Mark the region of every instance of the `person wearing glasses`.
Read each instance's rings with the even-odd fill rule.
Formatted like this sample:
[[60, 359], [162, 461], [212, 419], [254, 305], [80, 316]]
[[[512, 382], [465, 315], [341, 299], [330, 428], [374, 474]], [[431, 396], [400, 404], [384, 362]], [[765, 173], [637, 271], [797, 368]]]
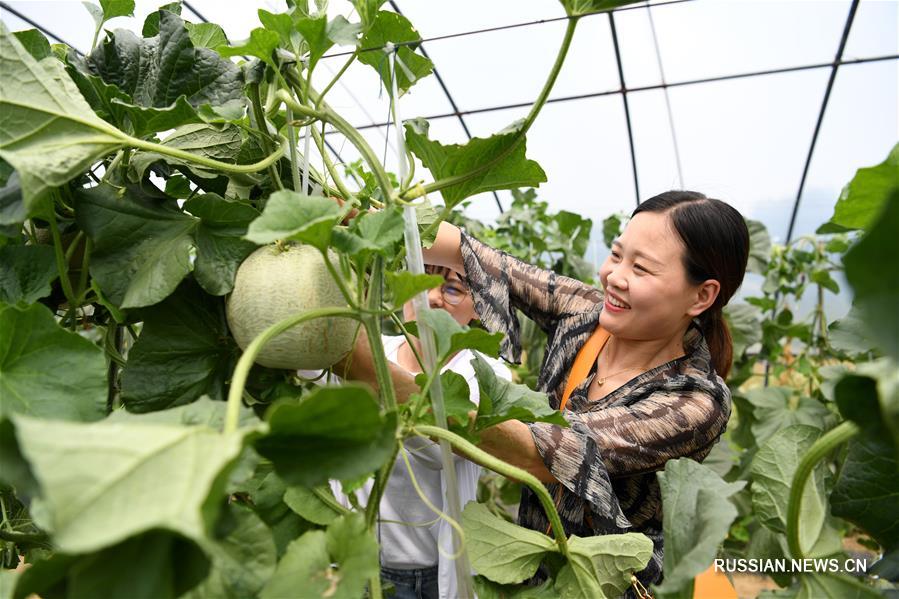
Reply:
[[[415, 489], [416, 483], [431, 504], [447, 513], [444, 500], [446, 487], [439, 445], [427, 439], [411, 438], [403, 442], [411, 471], [402, 455], [398, 456], [380, 503], [378, 528], [382, 580], [393, 585], [393, 591], [385, 589], [385, 595], [397, 599], [453, 599], [458, 596], [453, 554], [452, 529], [446, 520], [436, 515]], [[448, 268], [428, 265], [425, 272], [444, 276], [444, 283], [428, 292], [429, 308], [445, 310], [461, 325], [468, 325], [476, 316], [473, 298], [467, 285], [458, 273]], [[414, 353], [422, 354], [420, 341], [413, 337], [410, 344], [403, 335], [382, 337], [386, 358], [393, 364], [392, 368], [413, 377], [422, 371]], [[460, 505], [476, 500], [478, 481], [483, 468], [459, 456], [453, 455]], [[479, 404], [478, 382], [471, 362], [475, 356], [467, 349], [454, 354], [442, 370], [452, 371], [462, 376], [468, 384], [472, 403]], [[491, 366], [497, 376], [511, 381], [511, 371], [502, 361], [481, 355]], [[361, 506], [366, 505], [372, 486], [371, 479], [355, 494]], [[330, 484], [337, 499], [346, 507], [350, 507], [349, 498], [344, 495], [340, 484], [335, 481]], [[417, 320], [411, 300], [403, 306], [405, 322]]]

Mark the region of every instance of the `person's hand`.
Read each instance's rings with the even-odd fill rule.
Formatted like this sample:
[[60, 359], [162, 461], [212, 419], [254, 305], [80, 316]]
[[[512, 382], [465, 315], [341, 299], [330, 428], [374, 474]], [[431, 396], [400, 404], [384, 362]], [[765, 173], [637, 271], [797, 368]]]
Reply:
[[357, 380], [376, 385], [376, 380], [371, 350], [365, 328], [360, 326], [352, 349], [349, 353], [334, 364], [332, 368], [335, 374], [346, 380]]

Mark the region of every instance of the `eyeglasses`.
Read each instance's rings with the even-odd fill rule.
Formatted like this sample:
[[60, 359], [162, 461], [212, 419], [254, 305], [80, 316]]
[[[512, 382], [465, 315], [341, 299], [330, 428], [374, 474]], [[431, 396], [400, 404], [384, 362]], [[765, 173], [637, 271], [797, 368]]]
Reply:
[[452, 281], [447, 281], [440, 286], [440, 291], [443, 301], [448, 304], [455, 306], [460, 304], [469, 294], [468, 290], [459, 284]]

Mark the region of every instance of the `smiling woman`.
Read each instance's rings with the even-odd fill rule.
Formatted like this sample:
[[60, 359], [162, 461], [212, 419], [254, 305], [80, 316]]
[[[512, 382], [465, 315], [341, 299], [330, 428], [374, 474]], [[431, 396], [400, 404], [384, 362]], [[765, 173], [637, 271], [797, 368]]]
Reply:
[[[666, 192], [641, 203], [599, 272], [604, 292], [573, 279], [532, 266], [476, 241], [448, 223], [442, 223], [436, 242], [425, 253], [425, 260], [463, 274], [473, 295], [475, 312], [489, 330], [505, 333], [501, 352], [508, 361], [517, 362], [520, 356], [518, 310], [536, 322], [548, 335], [547, 351], [538, 382], [553, 408], [561, 409], [570, 427], [544, 423], [504, 422], [484, 431], [479, 447], [543, 480], [554, 497], [566, 532], [580, 537], [640, 531], [654, 541], [653, 558], [637, 578], [646, 586], [661, 579], [663, 547], [661, 494], [656, 474], [669, 460], [685, 456], [702, 462], [724, 431], [731, 411], [730, 393], [723, 380], [731, 361], [730, 338], [720, 312], [741, 283], [749, 253], [749, 234], [742, 216], [729, 205], [696, 192]], [[534, 492], [523, 489], [518, 523], [535, 530], [548, 531], [548, 520]], [[596, 345], [584, 380], [569, 380], [574, 362], [585, 359], [585, 343], [596, 334], [608, 339]], [[410, 386], [398, 381], [398, 390]]]

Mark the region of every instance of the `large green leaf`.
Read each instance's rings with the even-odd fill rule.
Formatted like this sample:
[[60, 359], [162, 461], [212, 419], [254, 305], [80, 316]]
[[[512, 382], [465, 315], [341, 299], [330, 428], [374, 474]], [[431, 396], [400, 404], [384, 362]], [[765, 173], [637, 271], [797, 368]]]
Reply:
[[[752, 501], [755, 512], [760, 522], [772, 531], [785, 533], [787, 528], [787, 509], [793, 478], [800, 461], [822, 433], [820, 429], [810, 426], [798, 424], [782, 429], [761, 445], [752, 463]], [[829, 510], [825, 488], [825, 466], [822, 461], [815, 469], [811, 478], [807, 483], [801, 501], [800, 509], [802, 515], [799, 536], [800, 546], [805, 554], [811, 557], [830, 554], [839, 549], [839, 537], [834, 548], [830, 542], [833, 536], [827, 518]]]
[[475, 576], [473, 580], [474, 584], [474, 589], [480, 599], [558, 599], [559, 595], [553, 588], [553, 579], [548, 579], [538, 587], [525, 585], [502, 585], [493, 582], [482, 576]]
[[227, 329], [223, 299], [205, 294], [195, 282], [188, 279], [166, 300], [140, 312], [144, 324], [139, 337], [129, 352], [122, 380], [122, 400], [129, 410], [135, 412], [149, 412], [189, 403], [202, 395], [208, 395], [215, 399], [224, 399], [228, 381], [239, 351]]
[[644, 535], [636, 533], [605, 535], [583, 538], [571, 536], [569, 540], [570, 562], [561, 569], [556, 579], [555, 588], [561, 597], [591, 599], [612, 599], [622, 596], [625, 590], [631, 586], [631, 576], [644, 569], [652, 556], [653, 542]]
[[94, 188], [81, 190], [76, 193], [76, 219], [79, 225], [95, 243], [89, 270], [111, 301], [124, 308], [141, 307], [157, 303], [172, 293], [181, 281], [192, 269], [190, 254], [193, 244], [192, 236], [197, 220], [179, 210], [174, 201], [159, 202], [131, 192], [120, 198], [114, 187], [103, 185]]
[[259, 245], [267, 244], [279, 239], [283, 240], [294, 239], [324, 250], [329, 245], [333, 228], [341, 219], [344, 211], [332, 200], [321, 196], [307, 196], [287, 189], [271, 194], [261, 215], [250, 224], [245, 238]]
[[895, 360], [899, 362], [899, 312], [896, 308], [899, 304], [899, 269], [883, 261], [899, 254], [899, 208], [899, 187], [886, 201], [878, 217], [872, 223], [869, 230], [847, 253], [844, 258], [846, 276], [855, 293], [854, 303], [868, 327], [869, 334], [874, 344]]
[[803, 396], [797, 398], [793, 395], [797, 392], [787, 387], [766, 387], [748, 390], [743, 395], [752, 407], [752, 420], [751, 429], [757, 445], [761, 445], [778, 431], [794, 424], [802, 424], [812, 426], [820, 429], [824, 427], [825, 420], [830, 414], [826, 407], [817, 400]]
[[242, 56], [244, 55], [258, 58], [273, 68], [277, 69], [278, 67], [273, 53], [279, 45], [279, 36], [276, 32], [263, 28], [254, 28], [250, 33], [250, 37], [234, 45], [225, 45], [215, 48], [221, 56], [227, 57]]
[[32, 303], [51, 293], [51, 282], [58, 277], [53, 247], [44, 245], [30, 245], [26, 246], [0, 246], [0, 302], [13, 304], [19, 302]]
[[28, 216], [27, 210], [23, 201], [21, 183], [18, 175], [6, 161], [0, 158], [0, 206], [0, 225], [5, 229], [14, 228], [16, 233], [20, 230], [20, 226]]
[[819, 573], [805, 574], [800, 577], [801, 588], [795, 599], [875, 599], [884, 597], [881, 593], [857, 580], [844, 575]]
[[215, 527], [213, 538], [202, 545], [212, 559], [212, 569], [208, 577], [184, 599], [204, 599], [208, 597], [223, 599], [239, 599], [256, 596], [274, 572], [277, 560], [276, 550], [271, 531], [257, 514], [249, 508], [232, 502], [226, 507]]
[[215, 522], [223, 497], [228, 470], [242, 451], [246, 430], [226, 435], [202, 426], [186, 426], [133, 422], [101, 422], [86, 424], [44, 420], [18, 415], [14, 419], [19, 446], [41, 488], [40, 503], [33, 503], [32, 513], [40, 527], [51, 533], [55, 546], [62, 552], [75, 554], [91, 552], [114, 545], [134, 535], [155, 529], [165, 529], [202, 543]]
[[421, 41], [421, 36], [405, 17], [395, 12], [379, 11], [360, 42], [361, 48], [379, 48], [375, 50], [363, 52], [358, 55], [358, 61], [373, 67], [388, 90], [392, 90], [392, 76], [387, 53], [382, 49], [389, 43], [406, 42], [396, 48], [396, 77], [398, 93], [402, 95], [417, 82], [430, 74], [433, 70], [433, 63], [427, 58], [414, 52], [416, 44], [407, 43]]
[[692, 585], [694, 577], [707, 569], [716, 557], [719, 546], [727, 536], [731, 524], [738, 514], [737, 509], [729, 498], [746, 486], [744, 481], [728, 483], [709, 468], [688, 458], [681, 458], [666, 462], [664, 471], [657, 474], [663, 501], [663, 525], [665, 544], [663, 569], [665, 573], [664, 582], [655, 588], [659, 594], [680, 593]]
[[832, 513], [862, 528], [888, 552], [899, 548], [899, 522], [896, 518], [897, 499], [899, 495], [899, 451], [899, 436], [892, 437], [888, 415], [882, 413], [878, 396], [880, 391], [888, 391], [889, 381], [877, 380], [893, 378], [893, 385], [899, 386], [899, 376], [891, 364], [882, 364], [879, 372], [868, 369], [871, 374], [880, 377], [847, 374], [835, 386], [835, 400], [843, 416], [859, 425], [862, 432], [849, 442], [849, 449], [831, 496]]
[[[90, 272], [111, 301], [124, 308], [149, 306], [157, 303], [172, 293], [187, 273], [195, 269], [198, 282], [210, 293], [220, 295], [231, 290], [237, 267], [254, 247], [241, 239], [249, 222], [257, 214], [254, 208], [209, 194], [192, 199], [184, 206], [193, 216], [178, 209], [175, 201], [161, 201], [143, 196], [136, 188], [129, 188], [122, 198], [112, 186], [101, 185], [95, 188], [80, 190], [76, 193], [76, 221], [94, 242]], [[191, 264], [191, 254], [196, 249], [196, 262]]]
[[747, 270], [753, 272], [764, 275], [766, 271], [770, 256], [771, 250], [771, 241], [770, 236], [764, 224], [758, 221], [747, 219], [746, 222], [750, 235], [750, 254], [748, 259]]
[[0, 71], [6, 81], [15, 81], [15, 85], [6, 84], [0, 87], [0, 157], [15, 168], [20, 177], [25, 210], [29, 216], [40, 211], [41, 201], [52, 187], [61, 186], [80, 174], [100, 158], [122, 147], [127, 139], [121, 132], [94, 114], [57, 59], [51, 56], [37, 62], [6, 28], [5, 24], [0, 24]]
[[101, 349], [83, 337], [60, 328], [48, 308], [38, 304], [22, 307], [0, 304], [0, 415], [25, 414], [42, 418], [88, 421], [101, 419], [105, 413], [107, 389], [106, 382], [106, 362]]
[[24, 571], [17, 584], [14, 597], [24, 599], [29, 596], [54, 597], [101, 597], [111, 599], [175, 599], [196, 586], [209, 572], [209, 560], [196, 543], [167, 531], [154, 530], [133, 537], [95, 553], [79, 556], [56, 553], [47, 559], [37, 562]]
[[[293, 486], [288, 488], [284, 495], [284, 502], [295, 512], [310, 522], [321, 525], [328, 525], [335, 521], [343, 512], [333, 509], [336, 501], [331, 493], [330, 488], [326, 486], [321, 486], [314, 490], [298, 486]], [[330, 496], [333, 503], [324, 501], [316, 492]]]
[[487, 361], [476, 353], [472, 363], [478, 380], [480, 399], [476, 424], [479, 431], [504, 421], [513, 419], [525, 422], [545, 422], [564, 427], [570, 426], [562, 413], [550, 407], [545, 393], [534, 391], [524, 385], [510, 382], [497, 376]]
[[485, 505], [471, 502], [464, 507], [462, 521], [468, 553], [473, 568], [480, 574], [497, 583], [506, 584], [520, 583], [534, 575], [546, 554], [558, 551], [555, 541], [542, 533], [517, 526], [491, 513]]
[[355, 599], [363, 595], [368, 579], [379, 575], [378, 544], [366, 528], [362, 514], [351, 514], [338, 519], [330, 525], [326, 531], [311, 531], [292, 542], [278, 564], [277, 569], [260, 595], [261, 599], [279, 599], [295, 596], [299, 593], [308, 598], [318, 597], [340, 599]]
[[869, 229], [875, 222], [889, 198], [899, 187], [899, 143], [892, 148], [885, 161], [875, 166], [858, 169], [852, 180], [842, 191], [834, 209], [834, 213], [829, 222], [822, 226], [819, 232], [830, 232], [834, 229], [842, 230], [849, 229]]
[[261, 455], [271, 460], [279, 476], [289, 484], [310, 487], [324, 483], [329, 479], [350, 479], [373, 471], [383, 464], [391, 454], [396, 443], [396, 416], [394, 412], [382, 417], [377, 403], [367, 386], [349, 384], [339, 387], [320, 387], [314, 390], [299, 404], [282, 403], [274, 406], [267, 416], [270, 431], [255, 441], [255, 447]]
[[827, 340], [832, 348], [852, 356], [856, 356], [860, 354], [868, 354], [872, 348], [868, 336], [866, 326], [857, 308], [853, 307], [844, 317], [831, 323], [828, 327]]
[[115, 85], [132, 98], [134, 104], [147, 107], [164, 108], [171, 106], [182, 96], [195, 108], [205, 105], [219, 107], [232, 103], [244, 103], [243, 78], [239, 67], [209, 48], [195, 47], [183, 20], [176, 13], [161, 9], [158, 13], [158, 34], [148, 38], [139, 38], [130, 31], [119, 29], [93, 51], [86, 59], [86, 65], [92, 74], [100, 76], [106, 83]]
[[386, 283], [393, 299], [393, 306], [400, 307], [419, 293], [439, 286], [443, 284], [444, 280], [440, 275], [432, 275], [424, 274], [416, 275], [406, 271], [395, 272], [386, 272]]
[[[423, 312], [418, 316], [420, 320], [430, 326], [435, 335], [437, 346], [437, 363], [443, 364], [459, 351], [466, 349], [474, 350], [493, 357], [498, 356], [502, 336], [501, 332], [492, 334], [482, 329], [459, 324], [447, 311], [431, 309]], [[417, 335], [417, 325], [414, 330]]]
[[447, 205], [455, 205], [467, 197], [483, 192], [520, 187], [535, 187], [546, 180], [546, 174], [537, 163], [526, 158], [526, 143], [524, 139], [516, 139], [516, 133], [523, 123], [518, 122], [506, 129], [487, 138], [474, 138], [463, 145], [456, 144], [444, 145], [428, 138], [429, 123], [423, 119], [405, 120], [407, 146], [421, 161], [437, 180], [468, 173], [479, 167], [489, 164], [489, 168], [465, 181], [442, 189], [441, 193]]

